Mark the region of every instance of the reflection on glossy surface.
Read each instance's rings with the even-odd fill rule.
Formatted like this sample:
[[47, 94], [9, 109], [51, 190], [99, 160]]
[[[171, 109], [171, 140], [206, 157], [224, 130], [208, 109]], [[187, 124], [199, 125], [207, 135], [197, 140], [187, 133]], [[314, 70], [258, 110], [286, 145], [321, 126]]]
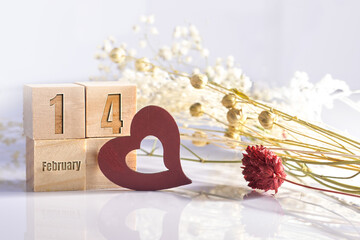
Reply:
[[[190, 201], [190, 199], [186, 197], [178, 196], [174, 194], [162, 192], [155, 193], [147, 192], [128, 192], [119, 195], [107, 202], [102, 208], [98, 217], [99, 223], [99, 230], [106, 239], [116, 239], [120, 236], [125, 236], [129, 239], [177, 239], [178, 233], [178, 228], [181, 214], [184, 208]], [[156, 198], [152, 198], [154, 194], [157, 194]]]
[[335, 199], [316, 194], [312, 192], [302, 193], [294, 191], [286, 191], [275, 196], [251, 191], [244, 187], [198, 183], [185, 188], [179, 188], [167, 191], [151, 192], [117, 191], [35, 193], [27, 193], [23, 192], [24, 181], [9, 182], [0, 183], [0, 209], [1, 213], [0, 222], [2, 239], [165, 239], [317, 239], [359, 239], [360, 232], [359, 210], [353, 205], [347, 205]]
[[[182, 162], [184, 172], [193, 180], [193, 184], [165, 191], [149, 192], [137, 192], [124, 190], [104, 191], [32, 193], [24, 192], [25, 183], [22, 178], [24, 169], [20, 168], [14, 174], [6, 173], [0, 182], [0, 231], [1, 239], [24, 239], [28, 240], [39, 239], [49, 240], [72, 239], [152, 239], [214, 239], [218, 240], [253, 239], [360, 239], [360, 205], [358, 199], [350, 199], [354, 203], [350, 203], [317, 192], [299, 188], [285, 183], [275, 196], [268, 193], [258, 193], [248, 188], [241, 174], [240, 165], [212, 164], [203, 164]], [[154, 159], [139, 158], [139, 169], [149, 172], [163, 171], [161, 162]], [[218, 154], [225, 157], [227, 152], [211, 152], [204, 148], [203, 157], [209, 157], [205, 154]]]
[[[244, 207], [242, 213], [242, 222], [247, 233], [252, 236], [264, 238], [269, 237], [275, 236], [279, 229], [281, 222], [281, 217], [283, 216], [284, 212], [281, 206], [277, 200], [272, 196], [253, 191], [245, 196], [243, 205]], [[258, 230], [261, 228], [261, 231]]]

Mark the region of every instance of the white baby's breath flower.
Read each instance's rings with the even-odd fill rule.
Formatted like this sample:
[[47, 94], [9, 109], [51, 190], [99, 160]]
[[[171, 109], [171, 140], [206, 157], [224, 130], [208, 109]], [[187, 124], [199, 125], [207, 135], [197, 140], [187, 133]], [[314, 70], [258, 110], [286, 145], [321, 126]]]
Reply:
[[167, 79], [169, 78], [169, 74], [165, 71], [159, 68], [155, 68], [153, 72], [153, 75], [158, 78], [163, 79]]
[[215, 69], [215, 74], [220, 77], [223, 78], [226, 74], [225, 68], [221, 65], [216, 65], [214, 71]]
[[181, 43], [182, 48], [183, 47], [190, 48], [191, 46], [191, 42], [187, 40], [182, 40]]
[[108, 36], [109, 41], [114, 44], [115, 42], [116, 44], [116, 38], [115, 37], [110, 35], [111, 36]]
[[202, 42], [193, 43], [195, 44], [195, 49], [199, 51], [201, 54], [201, 52], [203, 48], [202, 44], [200, 43]]
[[295, 71], [294, 75], [290, 82], [290, 86], [291, 88], [304, 89], [309, 89], [313, 88], [313, 84], [309, 82], [309, 78], [306, 72]]
[[122, 72], [122, 77], [123, 77], [129, 80], [133, 80], [135, 77], [136, 71], [132, 69], [128, 68], [126, 69]]
[[208, 49], [205, 48], [201, 50], [201, 55], [204, 57], [208, 57], [210, 53]]
[[308, 75], [304, 72], [296, 71], [288, 87], [283, 87], [275, 91], [270, 91], [273, 95], [272, 99], [282, 99], [282, 103], [288, 112], [295, 114], [301, 113], [303, 119], [315, 121], [321, 121], [321, 114], [324, 106], [329, 108], [333, 107], [334, 100], [343, 98], [351, 95], [351, 92], [347, 84], [343, 81], [331, 78], [331, 75], [325, 75], [323, 79], [315, 84], [309, 81]]
[[216, 65], [222, 65], [222, 63], [223, 59], [219, 57], [217, 58], [216, 59]]
[[104, 40], [103, 50], [106, 52], [110, 52], [111, 51], [113, 47], [110, 41], [108, 40]]
[[171, 49], [174, 55], [178, 55], [180, 51], [181, 46], [180, 43], [177, 42], [173, 43], [173, 44]]
[[249, 77], [244, 74], [241, 74], [240, 81], [240, 85], [241, 87], [244, 92], [248, 92], [251, 88], [252, 86], [252, 82]]
[[124, 49], [126, 52], [127, 44], [128, 43], [123, 42], [120, 44], [120, 48]]
[[139, 41], [139, 45], [141, 48], [145, 48], [147, 45], [147, 41], [145, 40], [141, 40]]
[[179, 50], [180, 55], [187, 55], [191, 47], [191, 43], [187, 40], [182, 40], [180, 44], [181, 48], [180, 46], [180, 52]]
[[242, 74], [242, 69], [238, 68], [231, 68], [227, 70], [227, 78], [230, 79], [240, 79]]
[[109, 73], [110, 71], [110, 67], [108, 66], [104, 66], [103, 69], [104, 72]]
[[137, 52], [136, 49], [130, 49], [128, 52], [129, 56], [134, 57], [135, 57]]
[[200, 74], [201, 72], [199, 68], [194, 68], [192, 72], [192, 75], [196, 74]]
[[192, 38], [194, 42], [195, 43], [200, 45], [198, 46], [201, 46], [201, 42], [202, 40], [200, 36], [196, 36], [192, 37]]
[[149, 24], [154, 24], [155, 20], [155, 16], [154, 15], [150, 15], [149, 17], [148, 15], [147, 22]]
[[347, 83], [343, 81], [336, 79], [332, 78], [331, 74], [326, 74], [315, 86], [315, 90], [319, 96], [320, 96], [325, 107], [329, 108], [333, 108], [333, 100], [352, 95], [349, 87]]
[[183, 37], [187, 37], [187, 36], [189, 32], [188, 28], [183, 26], [182, 28], [181, 26], [181, 36]]
[[190, 35], [190, 36], [194, 38], [194, 37], [198, 37], [199, 36], [199, 32], [196, 26], [191, 24], [189, 27]]
[[317, 88], [327, 92], [328, 95], [333, 95], [331, 96], [338, 95], [343, 95], [347, 96], [351, 94], [350, 88], [348, 84], [344, 81], [338, 80], [339, 79], [334, 79], [330, 74], [326, 74], [316, 85]]
[[135, 33], [138, 33], [140, 30], [140, 26], [138, 25], [134, 25], [132, 28]]
[[179, 53], [181, 53], [178, 55], [183, 55], [184, 56], [188, 54], [189, 50], [189, 48], [184, 46], [183, 45], [180, 49]]
[[181, 27], [180, 26], [176, 26], [173, 33], [173, 37], [176, 38], [180, 38], [182, 33], [181, 32]]
[[94, 58], [98, 60], [101, 59], [102, 59], [102, 54], [100, 53], [95, 53]]
[[171, 49], [167, 46], [162, 46], [164, 47], [160, 48], [158, 55], [165, 60], [171, 60], [173, 55]]
[[212, 78], [212, 81], [218, 84], [220, 84], [222, 82], [222, 78], [220, 76], [216, 75]]
[[141, 15], [140, 18], [140, 22], [145, 23], [147, 21], [147, 17], [145, 15]]
[[211, 78], [215, 76], [215, 71], [213, 67], [209, 66], [208, 66], [205, 71], [206, 75]]
[[[120, 63], [112, 62], [117, 68], [110, 69], [110, 65], [99, 65], [104, 79], [112, 77], [121, 81], [128, 81], [137, 85], [138, 101], [139, 108], [149, 104], [153, 104], [165, 107], [169, 112], [177, 113], [188, 110], [189, 105], [194, 102], [200, 101], [206, 105], [217, 104], [220, 100], [216, 94], [209, 91], [197, 91], [189, 83], [189, 77], [171, 75], [159, 67], [153, 67], [150, 72], [143, 72], [135, 71], [135, 66], [128, 61], [124, 61]], [[202, 45], [202, 39], [197, 28], [193, 25], [175, 27], [173, 34], [173, 42], [158, 49], [158, 53], [151, 58], [154, 60], [162, 60], [167, 67], [169, 61], [176, 69], [186, 63], [189, 64], [198, 60], [197, 57], [203, 57], [207, 58], [209, 55], [209, 50]], [[244, 79], [240, 84], [240, 75], [238, 71], [232, 72], [228, 70], [232, 68], [224, 68], [222, 60], [218, 58], [217, 65], [213, 66], [205, 66], [200, 70], [198, 66], [185, 71], [195, 74], [199, 74], [204, 73], [211, 80], [223, 84], [226, 82], [240, 88], [250, 85], [248, 81]], [[102, 61], [99, 57], [109, 58], [109, 50], [116, 48], [120, 48], [124, 50], [128, 56], [134, 57], [136, 54], [136, 49], [132, 49], [126, 50], [126, 46], [114, 46], [114, 42], [109, 38], [110, 45], [107, 48], [108, 52], [104, 51], [100, 51], [96, 56]], [[226, 114], [225, 110], [213, 109], [206, 110], [215, 116], [220, 117]], [[141, 16], [140, 21], [146, 24], [153, 24], [154, 20], [154, 16]], [[152, 26], [147, 26], [150, 34], [156, 35], [158, 32], [156, 28]], [[147, 47], [148, 42], [145, 38], [138, 42], [141, 48]], [[134, 32], [138, 32], [141, 30], [139, 25], [133, 25]], [[113, 74], [110, 70], [118, 69], [119, 74]]]
[[226, 64], [228, 68], [232, 68], [234, 65], [234, 57], [230, 55], [230, 56], [227, 57], [227, 59]]
[[191, 63], [192, 61], [192, 57], [191, 56], [187, 56], [185, 59], [186, 64], [187, 63]]
[[150, 33], [153, 35], [158, 35], [159, 33], [157, 28], [156, 27], [152, 27], [150, 30]]

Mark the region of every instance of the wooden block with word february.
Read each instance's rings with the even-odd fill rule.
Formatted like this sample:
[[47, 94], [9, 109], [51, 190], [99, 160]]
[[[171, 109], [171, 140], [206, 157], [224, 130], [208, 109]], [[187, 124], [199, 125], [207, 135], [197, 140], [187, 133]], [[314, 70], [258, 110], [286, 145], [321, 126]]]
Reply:
[[[86, 189], [88, 190], [103, 189], [120, 188], [118, 185], [113, 183], [106, 177], [104, 175], [100, 169], [98, 163], [98, 154], [101, 147], [107, 142], [114, 138], [87, 138], [86, 141]], [[136, 170], [136, 151], [132, 151], [127, 155], [126, 160], [127, 165], [133, 170]]]
[[85, 190], [86, 182], [86, 148], [85, 139], [57, 140], [35, 140], [28, 138], [26, 140], [26, 168], [27, 190], [36, 192], [41, 191], [57, 191], [80, 190]]
[[105, 137], [126, 136], [130, 134], [130, 127], [132, 119], [136, 112], [136, 85], [125, 85], [118, 82], [83, 82], [77, 84], [84, 86], [86, 91], [86, 138], [99, 137]]
[[76, 84], [32, 84], [24, 86], [24, 102], [23, 106], [24, 112], [24, 132], [26, 136], [32, 139], [62, 139], [85, 138], [85, 98], [84, 87]]

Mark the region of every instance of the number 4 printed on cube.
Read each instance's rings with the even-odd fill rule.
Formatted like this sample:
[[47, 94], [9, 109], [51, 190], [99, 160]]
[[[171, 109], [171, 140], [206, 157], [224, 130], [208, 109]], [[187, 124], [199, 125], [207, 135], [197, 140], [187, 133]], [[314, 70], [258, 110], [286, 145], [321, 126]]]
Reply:
[[85, 100], [86, 108], [86, 138], [101, 137], [107, 137], [128, 136], [130, 133], [130, 124], [136, 112], [136, 86], [134, 85], [122, 84], [118, 82], [82, 82], [77, 84], [84, 86], [86, 94]]
[[121, 129], [123, 126], [123, 122], [121, 119], [121, 94], [109, 94], [107, 98], [104, 111], [101, 122], [101, 127], [104, 128], [112, 128], [113, 130], [113, 134], [117, 134], [121, 133]]

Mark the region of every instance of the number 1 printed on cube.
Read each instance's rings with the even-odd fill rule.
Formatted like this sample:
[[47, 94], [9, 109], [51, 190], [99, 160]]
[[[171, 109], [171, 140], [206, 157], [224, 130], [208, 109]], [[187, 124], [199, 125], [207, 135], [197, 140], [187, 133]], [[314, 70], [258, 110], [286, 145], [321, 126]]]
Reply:
[[27, 137], [37, 140], [66, 139], [80, 139], [85, 137], [85, 95], [84, 88], [76, 84], [38, 84], [34, 85], [24, 85], [24, 132]]

